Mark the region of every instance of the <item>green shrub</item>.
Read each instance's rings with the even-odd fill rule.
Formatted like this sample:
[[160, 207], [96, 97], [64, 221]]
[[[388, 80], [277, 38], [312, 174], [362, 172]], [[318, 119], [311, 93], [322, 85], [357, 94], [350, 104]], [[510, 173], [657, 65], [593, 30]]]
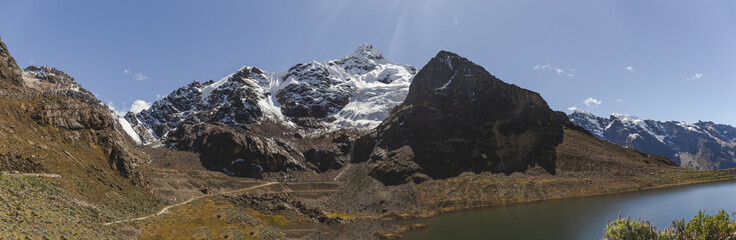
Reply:
[[607, 225], [604, 235], [604, 239], [615, 240], [641, 240], [664, 239], [672, 239], [667, 231], [658, 231], [656, 227], [647, 222], [641, 221], [631, 220], [627, 218], [620, 218]]
[[607, 225], [604, 234], [604, 239], [615, 240], [648, 240], [652, 239], [659, 240], [709, 240], [736, 239], [736, 223], [730, 220], [729, 215], [723, 209], [713, 216], [705, 214], [701, 211], [694, 218], [685, 223], [685, 219], [673, 221], [671, 226], [660, 230], [649, 223], [641, 220], [637, 221], [633, 220], [620, 218]]
[[685, 224], [685, 219], [674, 221], [673, 220], [672, 227], [678, 239], [708, 240], [713, 239], [736, 239], [736, 235], [733, 234], [736, 232], [736, 223], [730, 221], [729, 216], [724, 210], [720, 210], [718, 213], [712, 216], [706, 215], [701, 211], [699, 211], [698, 215]]

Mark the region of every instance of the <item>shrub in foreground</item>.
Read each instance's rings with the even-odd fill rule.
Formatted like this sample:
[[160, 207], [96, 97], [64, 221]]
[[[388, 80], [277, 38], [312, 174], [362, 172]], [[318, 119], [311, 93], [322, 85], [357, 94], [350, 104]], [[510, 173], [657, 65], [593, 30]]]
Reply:
[[701, 211], [689, 221], [685, 222], [685, 219], [673, 221], [671, 226], [663, 229], [659, 229], [646, 221], [638, 220], [633, 220], [626, 218], [620, 218], [608, 224], [604, 233], [604, 239], [615, 240], [707, 240], [736, 239], [736, 223], [730, 220], [729, 215], [723, 209], [713, 216], [705, 214]]

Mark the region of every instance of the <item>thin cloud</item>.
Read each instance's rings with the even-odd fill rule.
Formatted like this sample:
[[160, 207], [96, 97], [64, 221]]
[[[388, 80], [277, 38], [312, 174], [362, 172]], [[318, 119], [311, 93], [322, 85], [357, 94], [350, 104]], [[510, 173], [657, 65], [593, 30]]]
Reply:
[[148, 79], [148, 77], [141, 73], [138, 73], [134, 74], [133, 78], [136, 80], [140, 81]]
[[636, 73], [636, 72], [632, 66], [628, 66], [624, 69], [632, 73]]
[[550, 67], [550, 65], [548, 64], [544, 65], [541, 65], [543, 66], [537, 65], [533, 66], [534, 71], [535, 70], [544, 69], [549, 69]]
[[534, 70], [545, 70], [553, 72], [559, 76], [564, 76], [566, 77], [573, 78], [574, 76], [573, 72], [576, 70], [572, 68], [570, 68], [571, 73], [560, 68], [555, 67], [550, 65], [551, 64], [546, 64], [544, 65], [536, 65], [531, 68]]
[[[148, 77], [142, 73], [140, 71], [139, 73], [133, 74], [132, 80], [133, 79], [140, 81], [148, 79]], [[131, 74], [131, 71], [128, 69], [124, 69], [123, 72], [124, 74], [129, 75]]]
[[581, 110], [575, 106], [573, 106], [566, 109], [569, 111], [574, 112], [578, 110]]
[[595, 99], [595, 98], [590, 97], [583, 101], [583, 103], [589, 107], [597, 107], [602, 104], [602, 101], [600, 100]]
[[622, 104], [625, 102], [621, 99], [615, 99], [615, 105], [617, 106]]
[[36, 62], [32, 59], [30, 59], [29, 62], [31, 65], [35, 64]]
[[697, 80], [703, 77], [703, 74], [701, 73], [696, 73], [695, 76], [694, 76], [690, 78], [685, 79], [685, 81], [688, 81]]

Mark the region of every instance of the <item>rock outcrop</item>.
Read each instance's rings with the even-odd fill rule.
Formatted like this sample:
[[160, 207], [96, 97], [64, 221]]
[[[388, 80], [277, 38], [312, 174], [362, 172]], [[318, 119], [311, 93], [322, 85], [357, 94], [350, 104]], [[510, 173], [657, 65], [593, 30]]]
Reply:
[[16, 85], [17, 86], [22, 84], [21, 72], [16, 62], [9, 52], [6, 45], [0, 39], [0, 77], [3, 81], [0, 84], [5, 86], [9, 86]]
[[254, 177], [260, 177], [262, 172], [275, 172], [284, 171], [288, 169], [301, 170], [307, 167], [303, 165], [304, 157], [291, 143], [267, 134], [263, 134], [247, 126], [229, 127], [224, 124], [201, 123], [193, 125], [184, 124], [171, 133], [169, 138], [176, 143], [175, 148], [194, 151], [200, 153], [203, 166], [209, 169], [221, 171], [233, 176]]
[[479, 172], [486, 171], [503, 173], [522, 172], [532, 166], [540, 166], [550, 173], [555, 174], [556, 147], [563, 139], [563, 126], [568, 120], [558, 116], [565, 116], [551, 110], [539, 94], [501, 81], [479, 66], [456, 54], [442, 51], [418, 72], [411, 85], [406, 99], [376, 130], [374, 140], [360, 139], [355, 152], [370, 148], [371, 142], [375, 143], [369, 157], [356, 156], [369, 161], [370, 175], [388, 185], [398, 184], [409, 181], [420, 181], [428, 176], [434, 178], [444, 178], [456, 176], [465, 171]]

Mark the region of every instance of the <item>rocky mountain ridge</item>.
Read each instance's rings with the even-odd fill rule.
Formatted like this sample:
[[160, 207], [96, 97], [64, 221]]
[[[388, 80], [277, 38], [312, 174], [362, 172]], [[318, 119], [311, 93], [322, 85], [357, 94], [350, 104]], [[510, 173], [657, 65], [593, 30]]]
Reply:
[[393, 63], [384, 58], [382, 53], [369, 44], [363, 44], [352, 53], [338, 60], [297, 64], [286, 71], [273, 73], [264, 71], [256, 67], [244, 67], [232, 74], [216, 82], [211, 80], [203, 83], [196, 81], [176, 90], [164, 98], [153, 103], [151, 107], [138, 113], [128, 113], [125, 117], [133, 130], [133, 138], [140, 138], [143, 145], [164, 141], [181, 123], [212, 123], [219, 122], [231, 126], [250, 124], [268, 119], [282, 123], [287, 126], [303, 126], [330, 129], [348, 128], [369, 129], [377, 125], [388, 116], [390, 110], [404, 99], [416, 69], [411, 66]]
[[715, 169], [736, 168], [736, 128], [728, 125], [702, 121], [692, 124], [686, 122], [645, 120], [634, 116], [622, 114], [613, 114], [608, 118], [599, 117], [587, 112], [579, 110], [569, 114], [570, 121], [584, 128], [598, 138], [626, 147], [635, 149], [650, 154], [664, 156], [672, 160], [680, 166], [697, 169]]

